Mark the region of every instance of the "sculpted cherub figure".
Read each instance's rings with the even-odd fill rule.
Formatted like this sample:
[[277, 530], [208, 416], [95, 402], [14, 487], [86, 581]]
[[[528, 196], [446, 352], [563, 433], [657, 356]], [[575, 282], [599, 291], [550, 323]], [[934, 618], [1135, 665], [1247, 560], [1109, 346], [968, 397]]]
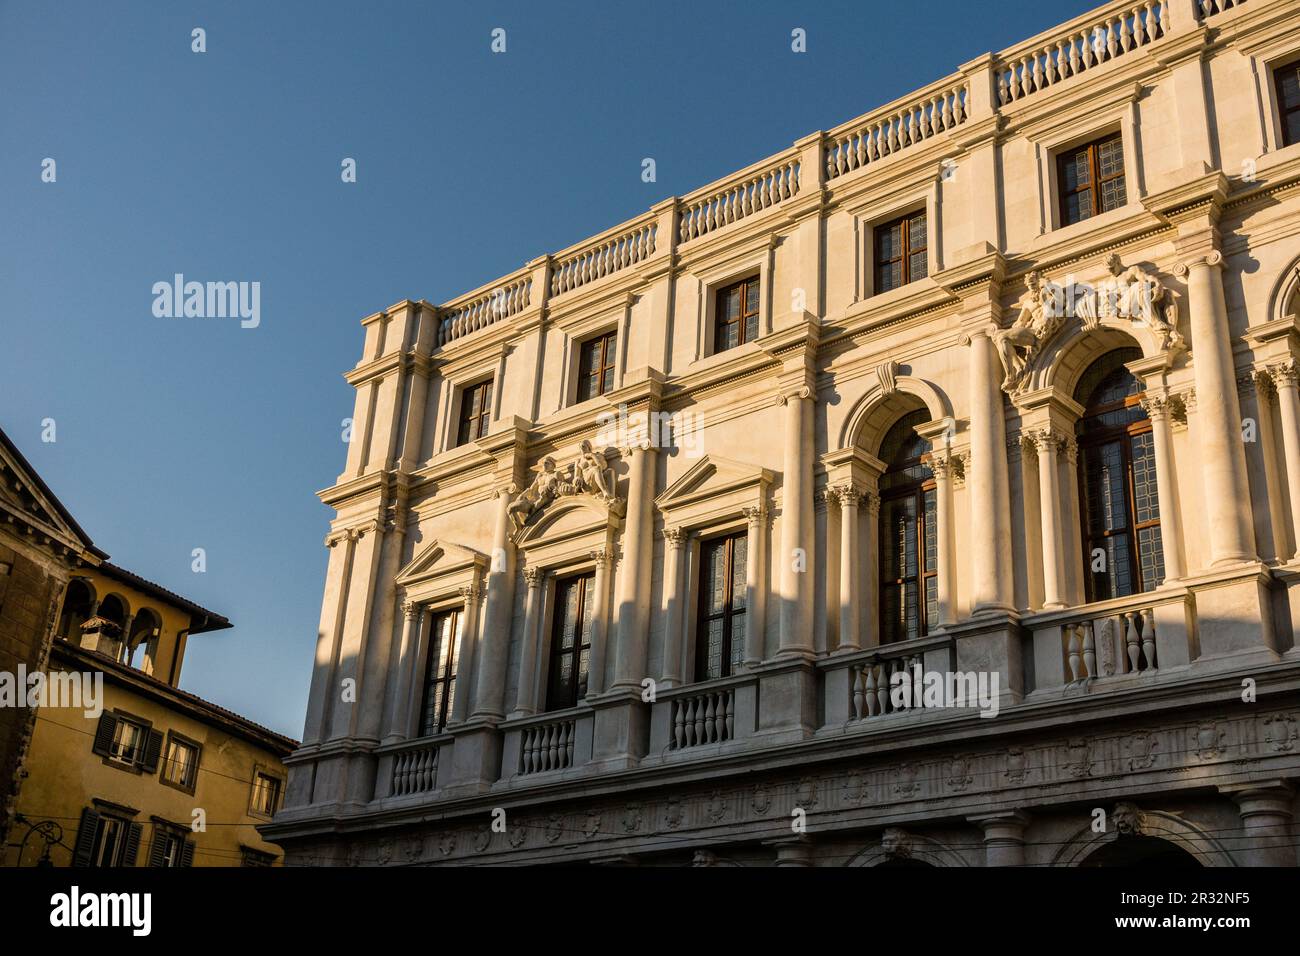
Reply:
[[561, 475], [557, 472], [554, 460], [548, 456], [542, 460], [542, 470], [538, 472], [533, 481], [508, 508], [508, 513], [517, 527], [522, 527], [532, 514], [550, 504], [560, 492]]

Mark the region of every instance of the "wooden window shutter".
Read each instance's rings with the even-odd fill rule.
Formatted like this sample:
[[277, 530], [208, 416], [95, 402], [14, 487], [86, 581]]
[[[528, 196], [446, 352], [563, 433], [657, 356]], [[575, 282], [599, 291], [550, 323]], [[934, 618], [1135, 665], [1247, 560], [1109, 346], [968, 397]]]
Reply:
[[121, 866], [135, 867], [142, 830], [142, 824], [133, 822], [128, 824], [127, 834], [121, 861]]
[[73, 867], [87, 867], [90, 863], [100, 816], [97, 812], [90, 808], [83, 808], [73, 855]]
[[149, 867], [158, 868], [165, 866], [165, 857], [167, 842], [167, 833], [160, 827], [155, 824], [152, 838], [148, 863]]
[[104, 756], [109, 756], [117, 722], [116, 716], [106, 712], [101, 714], [95, 735], [92, 749], [94, 753]]
[[184, 840], [180, 865], [187, 868], [192, 867], [195, 848], [195, 843], [191, 840]]
[[157, 771], [164, 737], [160, 731], [149, 729], [142, 761], [142, 769], [149, 774]]

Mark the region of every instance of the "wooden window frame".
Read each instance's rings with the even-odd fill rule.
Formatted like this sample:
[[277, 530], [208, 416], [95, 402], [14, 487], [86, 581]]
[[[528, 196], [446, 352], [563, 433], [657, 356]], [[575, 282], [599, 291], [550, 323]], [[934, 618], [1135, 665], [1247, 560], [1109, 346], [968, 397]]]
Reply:
[[[617, 330], [612, 330], [594, 336], [583, 341], [579, 346], [576, 401], [581, 402], [607, 394], [615, 388], [617, 337]], [[589, 350], [597, 352], [597, 363], [593, 366], [596, 383], [594, 392], [590, 390], [593, 374], [585, 371]], [[607, 371], [609, 376], [610, 384], [606, 388], [605, 379]]]
[[131, 819], [138, 811], [94, 798], [92, 805], [82, 808], [76, 839], [73, 848], [72, 866], [77, 867], [87, 867], [100, 868], [97, 859], [102, 855], [101, 828], [113, 823], [120, 828], [120, 835], [115, 841], [112, 858], [106, 867], [132, 867], [136, 865], [143, 825]]
[[[879, 492], [880, 501], [876, 547], [878, 558], [876, 593], [879, 636], [881, 645], [900, 643], [911, 639], [906, 634], [906, 628], [899, 637], [892, 634], [885, 618], [886, 594], [891, 590], [901, 589], [914, 582], [916, 587], [918, 620], [917, 639], [928, 636], [930, 629], [935, 623], [929, 617], [926, 584], [929, 579], [938, 577], [939, 567], [931, 568], [927, 566], [925, 543], [928, 521], [925, 500], [928, 493], [933, 492], [937, 495], [937, 481], [932, 472], [930, 477], [917, 479]], [[909, 498], [915, 499], [917, 573], [889, 580], [885, 580], [884, 537], [886, 530], [884, 518], [888, 503]], [[889, 462], [880, 478], [918, 466], [929, 467], [928, 452], [899, 462]], [[935, 530], [937, 535], [937, 503], [936, 499]], [[886, 438], [895, 425], [886, 430]]]
[[[712, 353], [717, 354], [737, 348], [756, 340], [762, 336], [762, 291], [760, 275], [750, 275], [717, 288], [714, 292], [714, 304]], [[731, 320], [726, 317], [725, 303], [730, 294], [737, 288], [741, 289], [741, 301], [740, 314]], [[737, 342], [733, 345], [723, 346], [723, 330], [733, 325], [737, 325]], [[754, 305], [752, 311], [748, 308], [749, 300], [749, 287], [752, 283], [754, 290]], [[752, 338], [747, 335], [747, 324], [751, 317], [754, 321], [755, 330]]]
[[[923, 207], [875, 226], [872, 232], [872, 294], [880, 294], [902, 287], [929, 275], [929, 223], [928, 210]], [[881, 237], [896, 226], [900, 227], [902, 239], [902, 256], [883, 259], [881, 255]], [[886, 288], [881, 288], [880, 271], [882, 267], [891, 265], [897, 261], [901, 261], [902, 277], [899, 283]], [[925, 220], [925, 245], [918, 247], [912, 247], [911, 227], [914, 220]], [[926, 275], [912, 276], [911, 257], [918, 253], [924, 253], [926, 260]]]
[[1293, 61], [1275, 67], [1272, 72], [1279, 127], [1278, 131], [1280, 144], [1284, 148], [1300, 142], [1300, 136], [1293, 138], [1288, 133], [1288, 117], [1293, 114], [1300, 114], [1300, 98], [1294, 106], [1288, 107], [1285, 101], [1282, 86], [1284, 72], [1289, 71], [1295, 72], [1300, 70], [1300, 60]]
[[[104, 765], [129, 773], [151, 775], [158, 771], [164, 736], [160, 731], [154, 729], [152, 722], [127, 712], [116, 709], [112, 711], [104, 711], [100, 716], [92, 742], [92, 752], [100, 756]], [[128, 762], [113, 754], [113, 748], [118, 726], [124, 722], [140, 727], [144, 733], [141, 745], [133, 760]]]
[[[1076, 146], [1060, 150], [1056, 156], [1058, 212], [1060, 226], [1064, 227], [1095, 218], [1113, 210], [1102, 210], [1103, 184], [1120, 179], [1124, 180], [1125, 203], [1127, 203], [1128, 187], [1125, 147], [1123, 132], [1117, 131]], [[1088, 154], [1089, 183], [1085, 188], [1091, 193], [1090, 212], [1088, 216], [1075, 219], [1068, 218], [1068, 199], [1084, 189], [1068, 191], [1065, 185], [1065, 168], [1081, 151]], [[1100, 173], [1099, 155], [1101, 147], [1119, 141], [1121, 154], [1120, 172], [1104, 177]]]
[[[545, 708], [546, 712], [569, 709], [576, 706], [585, 696], [590, 675], [582, 669], [582, 655], [584, 650], [588, 652], [588, 664], [590, 653], [590, 634], [584, 627], [587, 600], [594, 599], [596, 576], [594, 570], [574, 573], [556, 579], [555, 584], [550, 643], [548, 651], [548, 664]], [[585, 579], [589, 584], [581, 588], [576, 612], [574, 645], [571, 649], [564, 649], [560, 639], [564, 622], [564, 605], [560, 599], [562, 589]], [[558, 699], [557, 676], [560, 672], [558, 665], [562, 657], [573, 656], [575, 678], [573, 683], [572, 700], [566, 699], [562, 701]]]
[[[1122, 536], [1126, 539], [1135, 589], [1128, 595], [1111, 595], [1115, 598], [1150, 592], [1143, 581], [1140, 546], [1138, 539], [1139, 532], [1152, 528], [1162, 528], [1161, 518], [1144, 522], [1136, 522], [1137, 509], [1132, 446], [1133, 439], [1153, 431], [1152, 421], [1145, 416], [1137, 421], [1110, 427], [1085, 436], [1080, 433], [1076, 439], [1078, 447], [1076, 467], [1080, 509], [1080, 534], [1085, 572], [1090, 568], [1093, 548], [1111, 538]], [[1086, 449], [1119, 443], [1124, 471], [1126, 522], [1124, 529], [1104, 532], [1099, 536], [1092, 535], [1087, 493]], [[1139, 405], [1146, 394], [1144, 390], [1121, 400], [1104, 405], [1087, 407], [1080, 417], [1080, 421]], [[1093, 574], [1085, 573], [1085, 596], [1088, 603], [1108, 599], [1096, 597]]]
[[[160, 783], [188, 794], [194, 794], [197, 788], [198, 776], [202, 754], [202, 745], [192, 739], [173, 731], [169, 731], [163, 747], [159, 768], [159, 775]], [[182, 782], [172, 781], [167, 776], [169, 766], [171, 762], [168, 756], [173, 742], [188, 747], [194, 750], [193, 781], [191, 785], [187, 786]]]
[[[459, 607], [448, 607], [433, 611], [424, 611], [430, 615], [421, 707], [418, 717], [417, 730], [420, 737], [435, 736], [444, 732], [450, 719], [454, 700], [466, 609]], [[438, 622], [448, 617], [452, 618], [452, 633], [450, 639], [453, 645], [442, 669], [443, 674], [433, 677], [433, 671], [438, 665], [434, 640]], [[436, 685], [442, 685], [444, 693], [439, 711], [435, 714], [432, 729], [427, 724], [431, 696]]]
[[[188, 837], [186, 828], [156, 816], [152, 818], [153, 826], [149, 852], [146, 865], [152, 868], [192, 868], [196, 842]], [[167, 853], [168, 845], [175, 843], [177, 850], [174, 864], [168, 861]]]
[[[494, 378], [489, 377], [464, 386], [460, 390], [456, 447], [460, 447], [486, 436], [492, 420], [492, 406], [494, 395]], [[473, 413], [473, 401], [475, 396], [479, 396], [479, 409], [477, 414]]]
[[[743, 585], [740, 592], [744, 606], [736, 609], [735, 572], [735, 544], [737, 540], [746, 540], [746, 563], [750, 560], [747, 529], [702, 539], [699, 544], [699, 568], [694, 673], [696, 682], [733, 676], [733, 657], [736, 649], [733, 645], [735, 617], [744, 616], [749, 626], [747, 595]], [[727, 585], [722, 609], [710, 614], [706, 602], [706, 595], [710, 593], [709, 581], [712, 565], [706, 558], [708, 551], [721, 546], [725, 552], [723, 578]], [[724, 623], [719, 675], [707, 676], [708, 624], [719, 619]]]
[[[249, 807], [249, 815], [260, 819], [268, 820], [272, 818], [284, 796], [285, 782], [284, 777], [261, 765], [255, 765], [250, 788]], [[270, 813], [257, 808], [256, 803], [258, 789], [257, 785], [260, 776], [276, 782], [277, 786]]]

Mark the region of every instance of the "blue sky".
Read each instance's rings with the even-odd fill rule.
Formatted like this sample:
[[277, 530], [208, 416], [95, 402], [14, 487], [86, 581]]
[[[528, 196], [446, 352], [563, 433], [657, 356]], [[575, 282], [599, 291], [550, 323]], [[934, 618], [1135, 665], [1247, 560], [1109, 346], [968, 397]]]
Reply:
[[[339, 421], [352, 412], [352, 391], [340, 377], [361, 354], [361, 317], [406, 297], [445, 300], [596, 232], [952, 72], [961, 62], [1020, 41], [1088, 9], [1058, 0], [920, 3], [847, 2], [463, 3], [134, 2], [37, 3], [2, 0], [0, 21], [0, 424], [112, 560], [230, 617], [236, 627], [192, 640], [181, 685], [293, 737], [301, 734], [325, 566], [328, 511], [315, 497], [344, 467]], [[261, 325], [243, 330], [235, 319], [156, 318], [151, 288], [179, 272], [194, 280], [261, 282]], [[506, 53], [490, 52], [491, 30], [506, 29]], [[795, 27], [807, 30], [807, 53], [790, 52]], [[343, 158], [357, 161], [357, 183], [340, 181]], [[207, 53], [190, 51], [194, 27], [206, 29]], [[41, 443], [41, 421], [57, 422], [57, 442]], [[191, 572], [191, 551], [206, 550], [207, 572]], [[657, 183], [640, 179], [645, 156], [656, 160]], [[46, 157], [57, 162], [57, 182], [40, 181]]]

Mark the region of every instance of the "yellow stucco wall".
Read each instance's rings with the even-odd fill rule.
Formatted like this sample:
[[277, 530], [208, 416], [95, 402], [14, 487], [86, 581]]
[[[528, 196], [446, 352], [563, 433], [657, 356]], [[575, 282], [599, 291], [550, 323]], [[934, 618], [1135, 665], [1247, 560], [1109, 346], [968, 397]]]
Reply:
[[[153, 815], [189, 828], [198, 807], [206, 813], [206, 831], [187, 834], [195, 843], [193, 866], [239, 866], [242, 845], [281, 857], [277, 847], [261, 839], [254, 826], [266, 819], [249, 813], [255, 766], [284, 779], [284, 767], [271, 751], [108, 678], [104, 679], [104, 711], [120, 711], [149, 722], [165, 735], [172, 730], [202, 746], [195, 793], [191, 795], [161, 782], [162, 762], [153, 774], [132, 772], [109, 763], [92, 750], [98, 719], [78, 709], [47, 707], [39, 709], [24, 782], [16, 809], [33, 822], [52, 819], [63, 827], [62, 846], [52, 847], [52, 860], [57, 865], [70, 865], [82, 809], [99, 799], [139, 810], [132, 820], [144, 825], [135, 866], [146, 866], [154, 830]], [[44, 843], [33, 835], [23, 853], [22, 865], [34, 865]], [[18, 824], [9, 835], [11, 845], [21, 840], [28, 827]], [[14, 865], [17, 850], [12, 845], [5, 848], [5, 865]]]

